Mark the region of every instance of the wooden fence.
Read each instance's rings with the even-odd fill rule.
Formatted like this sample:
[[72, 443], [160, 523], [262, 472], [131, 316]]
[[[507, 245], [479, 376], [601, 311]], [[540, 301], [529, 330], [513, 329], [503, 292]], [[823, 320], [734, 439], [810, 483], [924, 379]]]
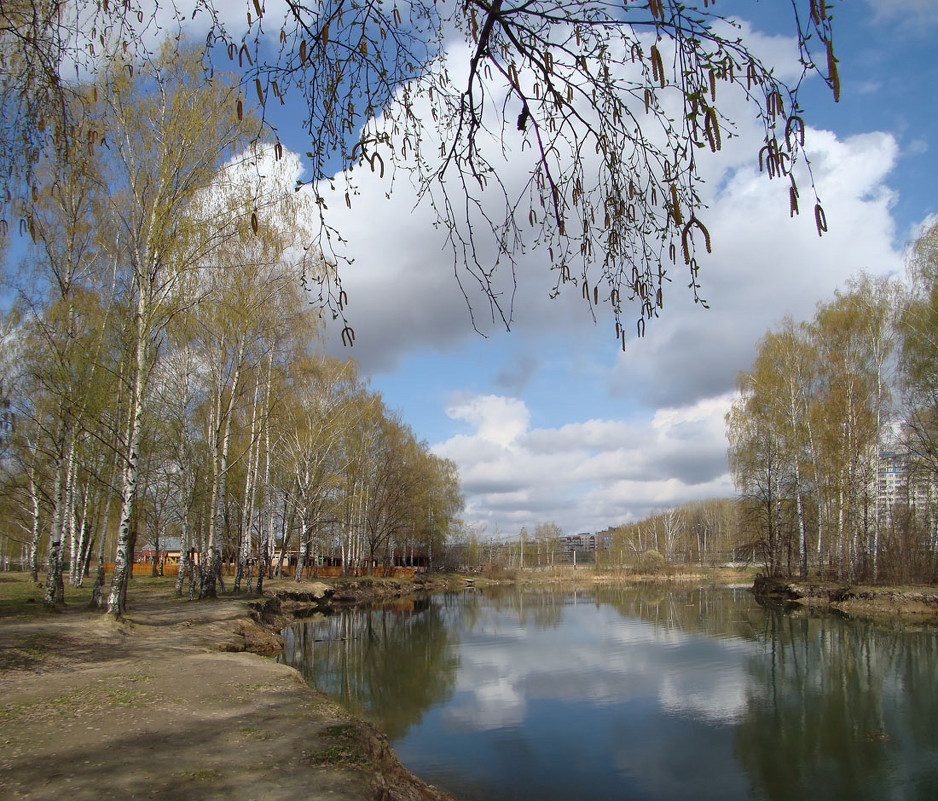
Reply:
[[[342, 567], [326, 566], [320, 566], [316, 569], [312, 566], [307, 566], [303, 572], [303, 578], [307, 579], [324, 578], [337, 578], [344, 576]], [[151, 576], [153, 571], [151, 562], [135, 562], [132, 567], [132, 576]], [[391, 577], [413, 580], [416, 573], [416, 568], [395, 566], [392, 570]], [[166, 562], [162, 567], [162, 576], [177, 576], [179, 571], [179, 564]], [[230, 562], [222, 564], [222, 571], [225, 576], [233, 576], [235, 572], [235, 563]], [[284, 565], [282, 571], [282, 576], [293, 578], [295, 570], [294, 566]], [[374, 576], [385, 576], [383, 567], [379, 566], [374, 570]], [[104, 563], [106, 573], [113, 573], [114, 563]], [[361, 576], [368, 575], [365, 571], [353, 571], [350, 575]]]

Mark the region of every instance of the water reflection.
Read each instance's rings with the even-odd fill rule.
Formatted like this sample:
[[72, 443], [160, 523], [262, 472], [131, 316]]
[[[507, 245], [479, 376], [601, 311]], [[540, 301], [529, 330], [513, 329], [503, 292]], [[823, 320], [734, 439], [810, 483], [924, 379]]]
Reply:
[[767, 799], [808, 796], [820, 786], [828, 798], [872, 799], [934, 799], [938, 792], [938, 639], [932, 634], [892, 630], [834, 617], [796, 618], [769, 609], [765, 619], [765, 653], [748, 661], [747, 713], [736, 731], [738, 755]]
[[375, 718], [391, 739], [401, 735], [411, 726], [419, 722], [423, 711], [432, 705], [445, 702], [452, 694], [458, 662], [440, 607], [424, 599], [399, 601], [369, 610], [349, 609], [321, 620], [311, 621], [286, 629], [283, 660], [299, 669], [308, 682], [335, 697], [351, 712]]
[[294, 628], [288, 635], [287, 661], [301, 667], [307, 677], [355, 711], [373, 717], [393, 739], [401, 759], [418, 774], [466, 799], [676, 799], [933, 798], [938, 782], [938, 653], [934, 632], [895, 632], [834, 618], [796, 618], [757, 606], [747, 592], [706, 589], [674, 591], [652, 586], [636, 588], [599, 588], [590, 592], [523, 591], [514, 588], [433, 597], [411, 609], [357, 610]]

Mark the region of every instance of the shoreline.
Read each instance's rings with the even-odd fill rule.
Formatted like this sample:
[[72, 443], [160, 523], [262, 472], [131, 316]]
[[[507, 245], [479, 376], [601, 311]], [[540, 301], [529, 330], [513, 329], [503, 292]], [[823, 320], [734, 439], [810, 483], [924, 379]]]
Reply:
[[853, 618], [905, 626], [925, 624], [938, 624], [938, 588], [929, 585], [881, 586], [850, 585], [833, 582], [791, 580], [760, 576], [755, 579], [752, 590], [758, 600], [781, 604], [808, 612], [837, 613]]
[[[282, 650], [281, 629], [316, 612], [469, 586], [463, 577], [437, 577], [416, 582], [380, 580], [272, 581], [262, 597], [245, 594], [196, 603], [170, 597], [168, 580], [135, 579], [127, 619], [117, 622], [75, 604], [51, 614], [27, 602], [12, 610], [0, 607], [0, 796], [39, 800], [65, 793], [70, 801], [135, 798], [243, 801], [378, 799], [385, 801], [455, 801], [454, 797], [422, 781], [401, 765], [385, 737], [373, 725], [356, 718], [303, 680], [297, 671], [270, 658]], [[859, 588], [757, 579], [753, 588], [758, 600], [798, 606], [810, 614], [833, 612], [909, 626], [938, 623], [938, 588]], [[472, 576], [474, 587], [497, 584], [590, 586], [646, 583], [584, 572], [574, 576], [522, 575], [498, 581]], [[744, 574], [684, 574], [656, 577], [663, 584], [698, 582], [738, 585]]]
[[[66, 797], [71, 801], [136, 798], [205, 801], [347, 801], [456, 801], [452, 796], [425, 783], [402, 766], [385, 737], [371, 724], [356, 718], [303, 680], [298, 671], [273, 660], [281, 637], [271, 627], [292, 620], [291, 609], [257, 622], [270, 598], [225, 595], [215, 601], [192, 602], [171, 598], [165, 587], [136, 580], [126, 618], [119, 623], [76, 604], [54, 613], [35, 608], [0, 616], [0, 797], [14, 799]], [[289, 591], [320, 593], [321, 585], [290, 582]]]

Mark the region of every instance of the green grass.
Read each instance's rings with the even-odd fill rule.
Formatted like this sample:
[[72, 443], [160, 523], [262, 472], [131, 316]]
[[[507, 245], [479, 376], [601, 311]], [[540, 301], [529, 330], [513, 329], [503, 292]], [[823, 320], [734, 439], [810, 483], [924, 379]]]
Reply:
[[239, 730], [239, 734], [246, 739], [257, 740], [261, 741], [270, 739], [271, 735], [270, 731], [251, 727], [244, 727]]
[[[43, 603], [44, 591], [42, 584], [46, 575], [40, 573], [40, 584], [32, 582], [28, 573], [9, 572], [0, 574], [0, 616], [18, 614], [38, 614], [46, 611]], [[94, 582], [93, 570], [79, 589], [70, 585], [66, 575], [64, 588], [65, 606], [69, 608], [84, 608], [90, 604]], [[154, 577], [147, 575], [132, 577], [129, 587], [130, 597], [135, 591], [148, 590], [156, 590], [170, 595], [175, 584], [175, 576]], [[108, 574], [105, 586], [105, 592], [109, 589], [111, 576]]]
[[181, 778], [196, 782], [212, 782], [222, 777], [219, 772], [213, 769], [197, 769], [195, 770], [187, 770], [181, 771], [175, 775]]
[[[40, 584], [32, 582], [28, 573], [11, 573], [0, 573], [0, 615], [9, 614], [29, 614], [45, 610], [43, 603], [44, 589], [41, 583], [44, 579], [44, 575], [40, 573]], [[93, 576], [86, 579], [82, 588], [71, 587], [66, 578], [64, 593], [66, 606], [85, 606], [90, 603], [93, 584]]]
[[370, 763], [362, 747], [361, 736], [355, 723], [330, 726], [323, 731], [324, 746], [312, 756], [313, 764], [320, 766], [329, 766], [359, 768], [367, 767]]

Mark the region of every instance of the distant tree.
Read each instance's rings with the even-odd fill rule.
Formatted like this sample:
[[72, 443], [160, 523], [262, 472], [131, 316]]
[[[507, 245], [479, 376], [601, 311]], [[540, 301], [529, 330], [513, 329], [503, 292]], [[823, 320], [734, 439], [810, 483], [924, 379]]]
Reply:
[[782, 522], [783, 482], [786, 464], [783, 451], [782, 434], [777, 423], [776, 405], [771, 395], [745, 373], [738, 381], [740, 394], [727, 417], [727, 436], [729, 440], [729, 465], [734, 477], [737, 493], [753, 521], [753, 529], [757, 536], [759, 548], [765, 556], [765, 567], [771, 576], [781, 573], [783, 539]]
[[[739, 489], [746, 487], [748, 469], [744, 461], [753, 456], [764, 460], [763, 469], [774, 462], [778, 471], [775, 494], [776, 514], [770, 517], [764, 514], [762, 530], [770, 535], [767, 542], [775, 551], [773, 559], [781, 560], [781, 549], [791, 545], [781, 534], [782, 513], [782, 495], [793, 501], [795, 524], [798, 534], [799, 569], [802, 577], [806, 576], [808, 555], [805, 498], [811, 486], [817, 486], [818, 450], [815, 441], [818, 422], [811, 419], [817, 415], [820, 389], [817, 377], [821, 370], [817, 348], [807, 325], [796, 326], [792, 320], [785, 319], [778, 330], [768, 332], [759, 343], [756, 358], [750, 370], [739, 375], [738, 384], [749, 408], [742, 414], [762, 416], [763, 438], [771, 436], [776, 448], [751, 451], [741, 437], [754, 433], [751, 423], [738, 428], [739, 420], [734, 421], [732, 442]], [[758, 493], [765, 499], [772, 488], [765, 485]], [[739, 413], [743, 407], [737, 404], [732, 415]], [[822, 531], [818, 529], [818, 542], [822, 537]]]
[[[900, 521], [902, 530], [912, 530], [913, 537], [900, 537], [901, 565], [904, 576], [907, 563], [915, 560], [915, 555], [930, 555], [932, 562], [930, 578], [938, 581], [938, 539], [936, 532], [935, 486], [938, 481], [938, 222], [926, 230], [915, 244], [910, 261], [911, 290], [908, 296], [899, 322], [900, 356], [899, 382], [904, 408], [905, 438], [909, 454], [909, 489], [911, 497], [926, 495], [931, 497], [930, 508], [919, 510], [924, 522], [922, 536], [914, 536], [915, 515], [909, 510]], [[914, 486], [931, 488], [930, 492], [914, 492]], [[924, 541], [928, 547], [915, 547]], [[905, 556], [909, 553], [913, 554], [912, 560]], [[905, 545], [911, 539], [914, 545]]]
[[869, 566], [875, 574], [875, 555], [870, 546], [876, 541], [877, 513], [875, 498], [881, 426], [884, 422], [885, 389], [881, 382], [883, 365], [878, 357], [885, 328], [892, 316], [888, 307], [877, 309], [876, 305], [888, 302], [888, 295], [875, 296], [855, 288], [845, 293], [838, 293], [833, 301], [820, 307], [816, 315], [813, 332], [824, 377], [820, 400], [820, 413], [824, 422], [821, 449], [828, 514], [825, 527], [830, 533], [831, 555], [840, 575], [855, 578]]
[[316, 562], [322, 530], [328, 519], [338, 516], [334, 504], [341, 467], [349, 457], [342, 452], [343, 430], [355, 415], [354, 398], [359, 388], [356, 366], [351, 362], [342, 362], [322, 357], [297, 357], [291, 367], [291, 396], [285, 404], [283, 442], [281, 455], [290, 476], [290, 498], [299, 526], [299, 554], [295, 578], [298, 582], [308, 561]]
[[559, 550], [560, 538], [563, 533], [561, 529], [554, 521], [547, 523], [539, 523], [535, 527], [533, 536], [536, 544], [537, 560], [537, 566], [541, 566], [542, 550], [547, 564], [553, 565], [555, 552]]
[[411, 509], [412, 515], [407, 539], [426, 552], [430, 568], [437, 564], [435, 559], [446, 543], [461, 527], [459, 515], [464, 509], [465, 501], [460, 489], [458, 469], [453, 461], [436, 456], [422, 442], [417, 450], [415, 491]]
[[901, 318], [901, 383], [907, 408], [907, 424], [910, 432], [913, 451], [938, 477], [938, 222], [923, 233], [914, 246], [909, 265], [912, 290], [906, 302]]

